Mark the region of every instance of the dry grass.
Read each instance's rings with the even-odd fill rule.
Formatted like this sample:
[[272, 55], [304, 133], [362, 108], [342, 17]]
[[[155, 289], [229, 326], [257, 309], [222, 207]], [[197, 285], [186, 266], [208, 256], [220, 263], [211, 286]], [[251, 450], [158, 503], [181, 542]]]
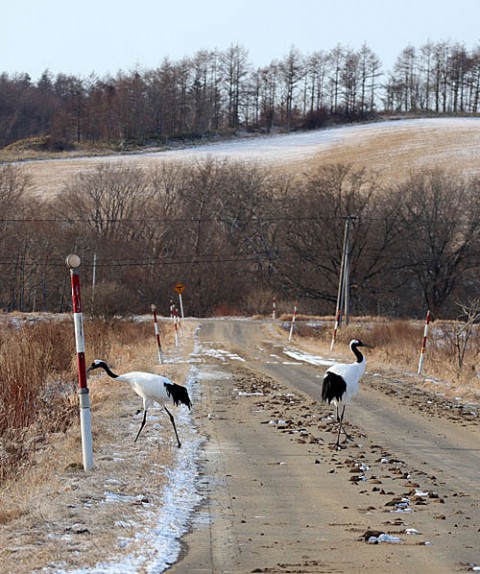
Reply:
[[28, 463], [37, 444], [44, 442], [45, 438], [49, 433], [64, 431], [73, 421], [73, 412], [71, 400], [74, 379], [71, 358], [75, 356], [70, 327], [67, 322], [52, 322], [48, 321], [32, 325], [12, 326], [4, 328], [0, 334], [0, 481], [13, 474], [23, 465]]
[[[176, 448], [169, 433], [171, 429], [167, 417], [161, 417], [160, 424], [165, 426], [165, 433], [154, 432], [151, 426], [144, 432], [143, 441], [133, 442], [139, 419], [134, 415], [141, 406], [141, 399], [134, 394], [129, 387], [116, 382], [101, 372], [89, 378], [95, 470], [87, 474], [83, 469], [81, 442], [77, 416], [65, 431], [48, 433], [48, 439], [33, 445], [29, 463], [14, 477], [4, 480], [0, 493], [0, 574], [28, 574], [39, 566], [57, 562], [67, 555], [70, 566], [91, 566], [108, 558], [110, 553], [122, 552], [118, 549], [119, 538], [131, 539], [127, 552], [135, 550], [135, 524], [154, 520], [154, 513], [149, 511], [149, 503], [158, 505], [166, 478], [164, 469], [171, 466]], [[125, 321], [108, 323], [86, 321], [87, 361], [102, 356], [120, 372], [145, 369], [160, 372], [181, 383], [188, 368], [187, 364], [158, 365], [152, 322]], [[173, 331], [168, 323], [160, 325], [165, 349], [173, 349]], [[108, 502], [108, 493], [120, 498], [120, 502]], [[78, 399], [74, 395], [74, 411], [78, 414]]]
[[384, 131], [363, 128], [353, 132], [341, 142], [320, 151], [310, 163], [311, 166], [333, 163], [345, 163], [360, 168], [366, 167], [379, 173], [381, 181], [388, 182], [401, 180], [417, 169], [433, 167], [460, 171], [465, 174], [479, 171], [474, 158], [480, 144], [480, 131], [474, 121], [469, 127], [461, 123], [457, 125], [454, 120], [449, 124], [447, 119], [446, 125], [426, 124], [405, 126], [399, 123], [397, 128], [395, 121]]
[[[36, 452], [47, 444], [50, 438], [58, 433], [63, 433], [77, 421], [78, 413], [76, 393], [77, 373], [75, 343], [71, 319], [60, 321], [43, 320], [33, 324], [4, 325], [0, 331], [0, 482], [25, 470], [31, 464]], [[96, 358], [121, 357], [117, 364], [139, 356], [139, 350], [147, 339], [153, 338], [153, 329], [150, 323], [127, 321], [109, 323], [101, 321], [85, 321], [86, 355], [89, 360]]]

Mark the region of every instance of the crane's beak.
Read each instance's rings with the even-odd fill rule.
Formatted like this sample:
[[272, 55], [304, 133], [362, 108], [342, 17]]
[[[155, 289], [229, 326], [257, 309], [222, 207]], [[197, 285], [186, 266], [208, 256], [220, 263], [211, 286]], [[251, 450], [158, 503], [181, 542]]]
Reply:
[[374, 348], [374, 346], [366, 343], [365, 344], [364, 342], [362, 346], [372, 349]]

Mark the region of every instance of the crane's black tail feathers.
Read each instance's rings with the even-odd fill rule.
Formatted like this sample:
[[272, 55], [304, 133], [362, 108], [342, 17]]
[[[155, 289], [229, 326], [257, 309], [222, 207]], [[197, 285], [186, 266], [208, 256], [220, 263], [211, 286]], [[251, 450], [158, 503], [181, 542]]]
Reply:
[[184, 387], [175, 383], [164, 383], [165, 388], [168, 396], [172, 398], [174, 405], [177, 406], [181, 403], [185, 405], [191, 410], [192, 405], [187, 389]]
[[322, 400], [326, 401], [330, 404], [333, 400], [340, 401], [347, 390], [347, 386], [345, 380], [340, 376], [332, 372], [327, 371], [323, 380], [322, 391]]

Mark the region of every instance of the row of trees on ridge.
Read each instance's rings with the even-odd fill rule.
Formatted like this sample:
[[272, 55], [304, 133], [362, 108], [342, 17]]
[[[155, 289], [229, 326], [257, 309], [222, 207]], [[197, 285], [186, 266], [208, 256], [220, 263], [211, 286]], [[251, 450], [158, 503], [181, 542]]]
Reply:
[[0, 148], [22, 139], [41, 136], [40, 145], [57, 149], [85, 143], [116, 145], [122, 148], [131, 144], [163, 144], [174, 139], [196, 138], [219, 133], [236, 133], [240, 130], [263, 131], [318, 128], [333, 122], [365, 120], [380, 112], [478, 113], [480, 91], [480, 47], [466, 48], [463, 44], [444, 41], [427, 43], [419, 48], [408, 46], [399, 54], [392, 71], [385, 72], [378, 56], [365, 44], [356, 50], [341, 46], [305, 55], [294, 47], [283, 57], [263, 67], [253, 68], [244, 47], [235, 44], [225, 51], [204, 50], [177, 62], [166, 59], [155, 69], [119, 71], [115, 77], [80, 77], [64, 74], [52, 75], [47, 69], [35, 83], [27, 74], [0, 75]]

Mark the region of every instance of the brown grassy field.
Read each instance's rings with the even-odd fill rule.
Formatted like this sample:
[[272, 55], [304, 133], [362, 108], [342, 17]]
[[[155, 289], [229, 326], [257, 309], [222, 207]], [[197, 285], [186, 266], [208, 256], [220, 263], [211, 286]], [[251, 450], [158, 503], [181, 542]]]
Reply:
[[[347, 163], [380, 171], [384, 180], [396, 180], [416, 168], [429, 167], [440, 167], [458, 170], [465, 174], [480, 173], [480, 165], [477, 160], [480, 147], [480, 118], [455, 118], [433, 119], [387, 121], [370, 124], [350, 126], [297, 134], [252, 138], [182, 150], [162, 151], [153, 150], [147, 153], [106, 156], [104, 149], [96, 156], [63, 155], [56, 159], [49, 158], [43, 160], [37, 156], [31, 162], [26, 156], [15, 159], [22, 161], [25, 170], [32, 178], [32, 193], [45, 194], [57, 194], [69, 179], [77, 173], [89, 171], [100, 163], [114, 161], [143, 168], [153, 168], [166, 161], [192, 162], [207, 157], [229, 158], [233, 161], [241, 161], [261, 163], [272, 169], [297, 174], [317, 165], [329, 163]], [[0, 153], [0, 161], [13, 161], [11, 156], [2, 157]]]

